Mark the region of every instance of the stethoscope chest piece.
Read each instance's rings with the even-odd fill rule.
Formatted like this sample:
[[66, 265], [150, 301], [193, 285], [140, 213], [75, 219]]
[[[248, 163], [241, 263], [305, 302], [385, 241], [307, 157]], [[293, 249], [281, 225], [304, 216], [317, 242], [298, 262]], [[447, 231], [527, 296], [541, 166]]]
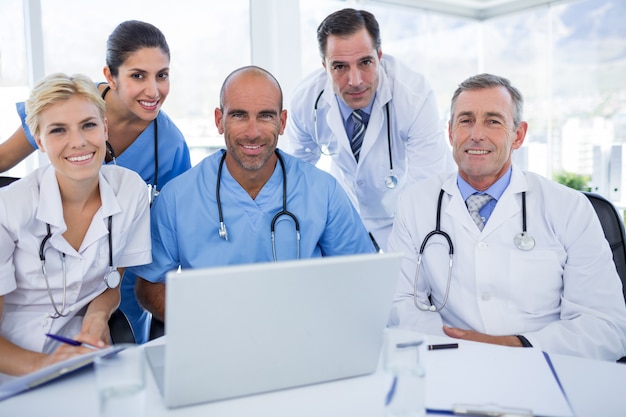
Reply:
[[526, 215], [526, 192], [522, 192], [522, 232], [518, 233], [514, 238], [514, 243], [517, 248], [524, 251], [528, 251], [532, 250], [535, 246], [535, 241], [533, 237], [527, 232]]
[[121, 281], [121, 276], [119, 272], [115, 269], [111, 268], [109, 272], [105, 275], [104, 280], [108, 288], [109, 288], [113, 289], [118, 287]]
[[514, 243], [517, 248], [521, 250], [527, 251], [532, 250], [535, 246], [535, 241], [533, 237], [529, 233], [524, 231], [525, 232], [521, 232], [514, 237]]
[[390, 172], [385, 179], [385, 184], [388, 189], [393, 189], [397, 186], [398, 182], [398, 178], [391, 172]]

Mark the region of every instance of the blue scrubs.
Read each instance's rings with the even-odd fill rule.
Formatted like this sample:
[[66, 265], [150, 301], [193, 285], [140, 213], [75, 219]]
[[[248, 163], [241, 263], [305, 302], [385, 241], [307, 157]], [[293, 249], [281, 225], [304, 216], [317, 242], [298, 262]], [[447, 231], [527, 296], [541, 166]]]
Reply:
[[[166, 183], [180, 174], [188, 170], [191, 166], [189, 149], [181, 132], [167, 115], [161, 110], [157, 116], [156, 121], [158, 125], [158, 168], [157, 189], [161, 189]], [[148, 185], [153, 185], [155, 172], [154, 143], [155, 121], [153, 121], [122, 154], [116, 156], [117, 165], [130, 169], [138, 173]], [[137, 343], [146, 343], [149, 337], [150, 314], [140, 306], [136, 299], [134, 291], [136, 276], [126, 269], [121, 286], [121, 299], [120, 308], [127, 316], [133, 329]], [[17, 111], [21, 119], [23, 128], [27, 138], [34, 148], [38, 148], [35, 140], [25, 123], [26, 115], [24, 101], [16, 104]], [[146, 197], [149, 192], [146, 188]]]
[[[283, 209], [283, 177], [279, 161], [273, 174], [254, 201], [229, 173], [227, 166], [223, 165], [220, 193], [223, 217], [228, 233], [228, 241], [219, 237], [219, 219], [216, 195], [217, 172], [222, 150], [207, 157], [200, 163], [165, 186], [152, 208], [151, 224], [153, 263], [131, 268], [134, 273], [152, 282], [164, 282], [166, 273], [181, 266], [183, 269], [273, 261], [270, 221]], [[287, 209], [298, 218], [301, 233], [300, 258], [366, 253], [371, 253], [375, 250], [362, 221], [344, 191], [332, 176], [305, 162], [281, 152], [284, 159], [287, 179]], [[276, 248], [278, 261], [295, 259], [297, 250], [295, 224], [289, 216], [281, 216], [275, 226]]]

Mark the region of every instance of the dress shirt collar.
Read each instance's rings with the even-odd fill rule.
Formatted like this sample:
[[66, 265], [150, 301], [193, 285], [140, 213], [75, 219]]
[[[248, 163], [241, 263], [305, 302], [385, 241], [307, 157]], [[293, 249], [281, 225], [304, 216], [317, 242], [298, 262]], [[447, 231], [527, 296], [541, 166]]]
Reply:
[[[486, 190], [483, 192], [488, 194], [496, 200], [496, 201], [500, 199], [505, 190], [508, 186], [510, 182], [512, 173], [512, 167], [509, 167], [505, 174], [500, 178]], [[464, 201], [471, 195], [475, 193], [482, 193], [475, 189], [468, 183], [457, 173], [457, 183], [462, 196]]]
[[[347, 125], [350, 119], [352, 113], [354, 109], [350, 108], [340, 97], [336, 96], [342, 118], [344, 125]], [[360, 109], [363, 113], [365, 113], [363, 117], [366, 125], [369, 119], [369, 115], [372, 113], [373, 104], [376, 98], [376, 93], [373, 98], [369, 104], [365, 107]]]

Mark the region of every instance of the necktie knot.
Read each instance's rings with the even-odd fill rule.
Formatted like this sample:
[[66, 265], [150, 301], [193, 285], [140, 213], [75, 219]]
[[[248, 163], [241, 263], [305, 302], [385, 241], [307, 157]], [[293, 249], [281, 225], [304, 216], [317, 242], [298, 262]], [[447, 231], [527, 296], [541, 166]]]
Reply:
[[484, 205], [488, 203], [492, 198], [489, 194], [472, 194], [467, 198], [466, 203], [469, 212], [471, 217], [480, 230], [482, 231], [484, 227], [484, 218], [480, 216], [480, 211]]
[[354, 110], [351, 115], [354, 126], [353, 133], [351, 139], [351, 148], [355, 158], [358, 163], [361, 148], [365, 132], [366, 127], [363, 119], [363, 115], [361, 110]]

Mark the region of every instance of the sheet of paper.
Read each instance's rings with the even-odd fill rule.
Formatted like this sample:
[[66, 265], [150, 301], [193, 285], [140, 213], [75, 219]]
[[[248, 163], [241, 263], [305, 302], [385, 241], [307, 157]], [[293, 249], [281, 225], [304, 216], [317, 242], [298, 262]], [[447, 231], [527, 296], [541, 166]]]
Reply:
[[450, 411], [459, 405], [467, 405], [479, 410], [510, 409], [522, 411], [528, 409], [534, 416], [555, 417], [573, 417], [573, 413], [548, 360], [541, 350], [529, 348], [511, 348], [493, 345], [459, 341], [459, 349], [427, 350], [425, 346], [420, 353], [420, 359], [426, 371], [426, 405], [428, 410]]

